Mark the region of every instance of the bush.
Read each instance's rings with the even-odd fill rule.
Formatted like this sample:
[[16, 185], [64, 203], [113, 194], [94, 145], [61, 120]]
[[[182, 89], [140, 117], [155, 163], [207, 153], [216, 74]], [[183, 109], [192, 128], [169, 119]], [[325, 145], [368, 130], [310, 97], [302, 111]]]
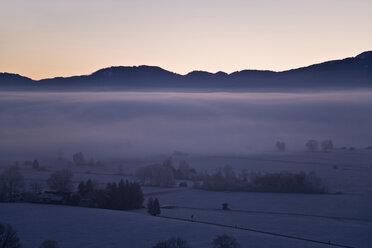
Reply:
[[187, 241], [181, 238], [177, 237], [173, 237], [165, 241], [161, 241], [156, 244], [153, 248], [190, 248], [190, 247], [187, 242]]
[[239, 248], [240, 246], [240, 245], [234, 237], [230, 236], [223, 234], [225, 235], [220, 235], [216, 236], [212, 242], [212, 247], [215, 248]]
[[222, 206], [222, 210], [230, 210], [228, 204], [229, 203], [223, 203]]
[[0, 224], [0, 247], [3, 248], [21, 248], [21, 244], [17, 234], [15, 230], [10, 225], [6, 225]]

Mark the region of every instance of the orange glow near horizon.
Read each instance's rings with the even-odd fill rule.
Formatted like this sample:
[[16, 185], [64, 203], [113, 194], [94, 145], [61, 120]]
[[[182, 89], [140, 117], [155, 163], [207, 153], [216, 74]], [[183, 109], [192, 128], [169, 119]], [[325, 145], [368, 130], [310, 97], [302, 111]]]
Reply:
[[63, 76], [89, 74], [101, 68], [112, 66], [154, 65], [183, 75], [194, 70], [203, 70], [213, 72], [221, 71], [230, 72], [246, 69], [263, 69], [281, 71], [330, 60], [354, 56], [364, 51], [372, 49], [372, 16], [369, 12], [372, 8], [372, 1], [362, 0], [351, 1], [345, 0], [328, 0], [300, 1], [290, 0], [276, 1], [272, 0], [254, 1], [235, 0], [231, 1], [194, 0], [182, 1], [161, 0], [157, 1], [142, 0], [136, 1], [70, 0], [64, 1], [32, 0], [3, 0], [0, 6], [0, 72], [16, 73], [36, 79]]

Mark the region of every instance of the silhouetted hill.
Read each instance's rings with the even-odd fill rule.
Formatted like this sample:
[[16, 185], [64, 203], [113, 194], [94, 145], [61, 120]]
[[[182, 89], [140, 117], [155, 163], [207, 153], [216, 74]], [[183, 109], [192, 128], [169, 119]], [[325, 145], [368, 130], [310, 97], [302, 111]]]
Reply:
[[279, 72], [255, 70], [247, 70], [239, 71], [228, 74], [223, 72], [211, 73], [203, 71], [194, 71], [184, 75], [177, 74], [154, 66], [113, 67], [101, 69], [89, 75], [76, 76], [64, 78], [60, 77], [35, 81], [30, 79], [16, 74], [0, 73], [0, 89], [22, 90], [26, 89], [53, 90], [150, 90], [165, 89], [182, 90], [186, 89], [195, 90], [244, 90], [267, 89], [279, 90], [284, 89], [335, 89], [368, 88], [372, 88], [372, 50], [361, 54], [355, 57], [331, 61], [286, 71]]

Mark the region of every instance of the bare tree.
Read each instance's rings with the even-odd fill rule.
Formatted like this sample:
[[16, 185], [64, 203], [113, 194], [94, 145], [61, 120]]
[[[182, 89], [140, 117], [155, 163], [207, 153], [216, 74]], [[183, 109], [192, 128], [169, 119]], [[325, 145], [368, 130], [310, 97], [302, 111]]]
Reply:
[[72, 180], [73, 174], [71, 170], [67, 169], [61, 169], [63, 170], [52, 173], [47, 181], [49, 188], [58, 192], [71, 192], [73, 188], [73, 185]]
[[286, 148], [286, 146], [285, 142], [281, 141], [277, 141], [276, 144], [276, 145], [278, 152], [284, 152]]
[[86, 162], [84, 156], [82, 152], [78, 152], [78, 153], [73, 154], [73, 160], [76, 165], [86, 165]]
[[3, 172], [0, 176], [0, 187], [1, 187], [0, 191], [7, 197], [12, 197], [16, 194], [21, 192], [20, 191], [24, 188], [24, 180], [23, 176], [20, 171], [18, 166], [14, 165], [5, 169]]
[[318, 150], [319, 149], [319, 145], [318, 141], [314, 140], [310, 140], [305, 144], [308, 150], [312, 152], [314, 152]]
[[17, 234], [15, 230], [10, 225], [6, 225], [0, 224], [0, 247], [3, 248], [21, 248], [21, 244]]
[[187, 242], [187, 241], [181, 238], [177, 237], [173, 237], [165, 241], [161, 241], [156, 244], [153, 248], [190, 248], [190, 247]]
[[34, 194], [37, 194], [42, 192], [42, 186], [40, 182], [36, 180], [32, 180], [29, 185], [29, 187], [30, 191]]
[[326, 152], [333, 149], [334, 145], [333, 147], [333, 143], [332, 140], [328, 139], [321, 142], [321, 147], [322, 151]]
[[223, 234], [225, 235], [220, 235], [216, 236], [214, 240], [212, 242], [213, 248], [239, 248], [240, 246], [240, 245], [234, 237]]

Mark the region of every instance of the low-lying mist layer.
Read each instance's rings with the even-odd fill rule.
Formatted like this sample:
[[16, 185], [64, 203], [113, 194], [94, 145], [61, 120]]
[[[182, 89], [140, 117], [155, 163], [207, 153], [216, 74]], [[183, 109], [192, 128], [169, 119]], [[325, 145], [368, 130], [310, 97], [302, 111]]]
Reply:
[[372, 92], [353, 91], [349, 92], [299, 93], [200, 93], [140, 92], [90, 92], [80, 93], [26, 92], [0, 92], [0, 156], [9, 155], [21, 158], [33, 155], [53, 155], [62, 149], [67, 156], [78, 150], [96, 157], [119, 156], [137, 156], [171, 152], [177, 150], [193, 153], [228, 154], [226, 153], [240, 154], [274, 151], [277, 139], [286, 142], [288, 150], [306, 150], [304, 145], [308, 139], [332, 139], [336, 146], [350, 146], [363, 147], [372, 145]]

